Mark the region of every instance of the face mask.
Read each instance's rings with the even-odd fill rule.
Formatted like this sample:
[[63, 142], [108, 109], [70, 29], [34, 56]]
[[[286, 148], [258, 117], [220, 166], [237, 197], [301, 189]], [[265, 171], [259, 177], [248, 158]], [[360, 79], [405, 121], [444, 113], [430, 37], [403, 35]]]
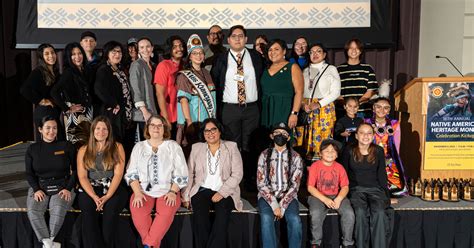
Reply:
[[275, 135], [273, 139], [275, 144], [279, 145], [277, 146], [282, 146], [286, 145], [286, 144], [288, 141], [288, 137], [283, 136], [285, 135], [279, 134], [277, 135]]

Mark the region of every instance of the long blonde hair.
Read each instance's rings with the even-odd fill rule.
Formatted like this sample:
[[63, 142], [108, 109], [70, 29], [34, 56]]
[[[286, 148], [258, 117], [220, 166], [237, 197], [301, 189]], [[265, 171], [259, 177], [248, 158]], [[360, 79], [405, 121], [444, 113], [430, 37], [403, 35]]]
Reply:
[[108, 118], [104, 116], [97, 116], [93, 121], [91, 125], [89, 139], [86, 146], [86, 149], [83, 160], [86, 170], [96, 169], [96, 159], [98, 151], [97, 142], [94, 135], [94, 131], [99, 122], [103, 122], [106, 126], [108, 130], [108, 134], [103, 151], [103, 158], [102, 162], [103, 164], [104, 170], [113, 170], [115, 165], [121, 162], [121, 159], [118, 152], [118, 146], [114, 139], [111, 124]]

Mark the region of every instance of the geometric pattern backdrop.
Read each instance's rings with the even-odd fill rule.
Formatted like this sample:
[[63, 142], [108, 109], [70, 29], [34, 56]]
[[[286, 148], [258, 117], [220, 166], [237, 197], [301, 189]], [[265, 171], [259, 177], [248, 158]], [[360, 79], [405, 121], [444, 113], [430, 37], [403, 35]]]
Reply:
[[222, 0], [215, 3], [208, 1], [199, 1], [192, 3], [169, 3], [172, 1], [147, 0], [136, 3], [117, 0], [88, 1], [70, 0], [61, 1], [49, 0], [38, 0], [38, 28], [99, 29], [207, 29], [215, 23], [226, 29], [236, 24], [241, 24], [250, 29], [278, 29], [370, 27], [370, 0], [327, 0], [316, 3], [308, 1], [293, 2], [289, 1], [245, 1], [226, 3]]

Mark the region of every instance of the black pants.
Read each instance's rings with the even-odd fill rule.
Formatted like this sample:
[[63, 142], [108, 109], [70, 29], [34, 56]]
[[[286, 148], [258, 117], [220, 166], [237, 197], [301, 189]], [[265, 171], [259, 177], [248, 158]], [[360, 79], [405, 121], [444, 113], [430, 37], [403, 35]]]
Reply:
[[[102, 230], [99, 226], [99, 220], [100, 212], [96, 211], [96, 205], [92, 198], [86, 192], [80, 192], [77, 197], [78, 199], [78, 204], [81, 211], [82, 220], [81, 231], [83, 243], [83, 247], [97, 248], [102, 247], [112, 248], [117, 246], [114, 241], [118, 228], [119, 215], [125, 206], [127, 201], [127, 194], [125, 190], [122, 186], [119, 186], [114, 194], [104, 205], [102, 219]], [[103, 195], [100, 188], [94, 187], [96, 194], [100, 197]]]
[[[221, 199], [218, 203], [214, 203], [210, 200], [216, 192], [209, 189], [201, 188], [199, 192], [194, 195], [191, 199], [191, 203], [193, 209], [192, 226], [194, 238], [194, 248], [223, 248], [227, 247], [228, 224], [229, 222], [231, 212], [234, 208], [233, 198], [229, 197]], [[213, 207], [215, 211], [215, 216], [214, 223], [211, 224], [209, 213], [210, 208]]]
[[365, 247], [380, 248], [389, 247], [390, 232], [390, 226], [389, 219], [387, 215], [387, 211], [390, 206], [390, 200], [381, 188], [356, 186], [350, 189], [350, 196], [349, 198], [353, 207], [355, 215], [355, 243], [357, 247]]
[[226, 134], [225, 133], [226, 139], [236, 142], [242, 153], [244, 172], [244, 177], [245, 181], [256, 182], [251, 178], [254, 178], [256, 174], [256, 165], [258, 156], [255, 146], [254, 148], [255, 143], [252, 141], [252, 137], [256, 134], [254, 133], [259, 126], [260, 111], [258, 106], [255, 102], [250, 104], [241, 106], [237, 104], [228, 104], [224, 103], [222, 110], [222, 124], [224, 125]]

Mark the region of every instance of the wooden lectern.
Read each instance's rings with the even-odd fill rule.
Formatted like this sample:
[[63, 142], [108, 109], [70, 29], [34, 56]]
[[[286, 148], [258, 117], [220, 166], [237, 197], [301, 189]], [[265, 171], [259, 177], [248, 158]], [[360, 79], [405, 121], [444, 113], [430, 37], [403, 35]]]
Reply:
[[[473, 158], [467, 170], [465, 164], [463, 170], [450, 169], [438, 170], [425, 169], [424, 159], [426, 142], [428, 101], [430, 92], [429, 83], [437, 83], [453, 84], [459, 82], [474, 82], [474, 77], [441, 77], [439, 78], [416, 78], [411, 81], [404, 87], [395, 93], [395, 109], [399, 116], [401, 131], [401, 136], [400, 155], [406, 171], [407, 176], [415, 179], [419, 177], [423, 178], [450, 178], [454, 177], [459, 178], [474, 178], [474, 149], [468, 155]], [[474, 138], [471, 143], [474, 145]]]

